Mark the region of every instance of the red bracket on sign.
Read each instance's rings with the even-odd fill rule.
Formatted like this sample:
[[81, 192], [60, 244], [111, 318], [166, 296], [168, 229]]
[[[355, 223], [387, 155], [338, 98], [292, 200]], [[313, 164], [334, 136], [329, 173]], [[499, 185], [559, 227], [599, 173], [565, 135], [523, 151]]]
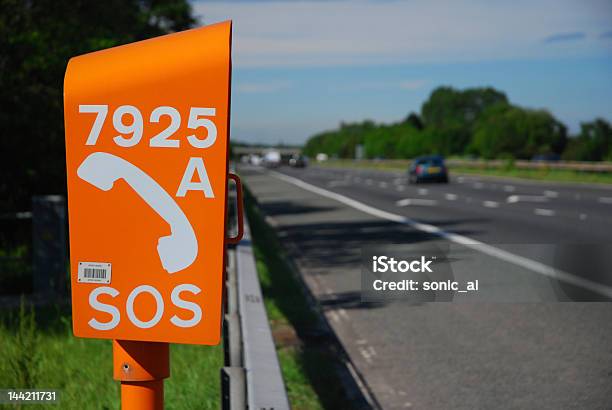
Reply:
[[230, 172], [227, 176], [234, 181], [236, 185], [236, 189], [237, 195], [236, 199], [237, 201], [237, 218], [238, 232], [236, 236], [227, 238], [227, 242], [230, 244], [237, 244], [242, 239], [244, 232], [244, 227], [243, 204], [243, 200], [241, 180], [237, 175]]

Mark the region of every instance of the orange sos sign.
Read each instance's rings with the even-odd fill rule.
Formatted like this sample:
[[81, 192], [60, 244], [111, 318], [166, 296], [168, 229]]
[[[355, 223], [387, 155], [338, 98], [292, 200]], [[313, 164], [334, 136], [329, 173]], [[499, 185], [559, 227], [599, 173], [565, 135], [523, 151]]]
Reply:
[[231, 58], [231, 21], [78, 56], [70, 60], [65, 77], [64, 90], [73, 319], [74, 335], [83, 337], [217, 345], [220, 339], [226, 222]]

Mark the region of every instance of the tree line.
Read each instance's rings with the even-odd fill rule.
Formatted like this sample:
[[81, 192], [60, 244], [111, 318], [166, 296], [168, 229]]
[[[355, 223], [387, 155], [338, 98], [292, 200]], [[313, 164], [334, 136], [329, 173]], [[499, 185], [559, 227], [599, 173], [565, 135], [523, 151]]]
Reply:
[[567, 127], [546, 110], [528, 109], [511, 104], [504, 93], [491, 87], [460, 90], [449, 87], [436, 88], [422, 106], [420, 114], [412, 112], [400, 122], [388, 124], [378, 124], [370, 120], [357, 123], [341, 123], [338, 129], [323, 132], [309, 138], [304, 147], [304, 153], [311, 156], [321, 153], [340, 158], [354, 158], [357, 145], [362, 145], [366, 158], [384, 158], [393, 159], [412, 158], [420, 155], [436, 153], [448, 156], [462, 156], [495, 159], [561, 158], [567, 160], [591, 161], [612, 160], [612, 128], [609, 122], [600, 118], [581, 124], [579, 135], [569, 136]]
[[[67, 61], [73, 56], [189, 28], [196, 22], [188, 0], [109, 0], [103, 1], [69, 0], [0, 0], [0, 107], [0, 211], [29, 209], [31, 195], [66, 193], [63, 111], [63, 80]], [[148, 62], [143, 62], [143, 70], [147, 69]]]

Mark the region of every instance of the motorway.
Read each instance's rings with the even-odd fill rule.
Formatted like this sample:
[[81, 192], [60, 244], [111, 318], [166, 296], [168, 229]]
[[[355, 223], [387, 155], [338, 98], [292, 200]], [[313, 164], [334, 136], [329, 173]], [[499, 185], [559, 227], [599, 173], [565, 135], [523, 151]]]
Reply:
[[[238, 170], [275, 229], [372, 395], [373, 401], [385, 409], [564, 408], [610, 409], [612, 405], [612, 308], [609, 303], [585, 302], [559, 303], [554, 300], [609, 300], [612, 191], [608, 187], [532, 182], [468, 176], [452, 177], [450, 184], [408, 185], [403, 173], [318, 167], [269, 170], [241, 165]], [[366, 303], [361, 300], [361, 250], [365, 246], [388, 244], [451, 246], [469, 248], [471, 257], [457, 258], [455, 277], [460, 277], [462, 269], [489, 284], [489, 297], [457, 300], [475, 303], [416, 303], [399, 300], [385, 303]], [[555, 277], [551, 265], [558, 265], [567, 276]], [[499, 301], [547, 303], [493, 303]], [[576, 280], [569, 285], [558, 278]]]

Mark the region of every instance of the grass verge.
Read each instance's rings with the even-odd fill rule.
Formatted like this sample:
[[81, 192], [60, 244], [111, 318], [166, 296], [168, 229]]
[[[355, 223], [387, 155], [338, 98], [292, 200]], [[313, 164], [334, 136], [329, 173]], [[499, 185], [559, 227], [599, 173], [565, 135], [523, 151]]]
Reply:
[[[60, 406], [29, 404], [27, 409], [91, 409], [120, 409], [119, 383], [112, 379], [112, 346], [110, 340], [76, 338], [72, 334], [69, 307], [47, 307], [34, 310], [22, 305], [20, 310], [0, 311], [0, 388], [51, 388], [60, 390]], [[222, 346], [171, 345], [171, 377], [165, 381], [165, 403], [167, 409], [220, 409], [220, 393], [219, 370], [223, 365]]]
[[[501, 168], [463, 167], [449, 167], [451, 173], [468, 174], [516, 178], [534, 180], [557, 182], [592, 183], [605, 184], [612, 184], [612, 173], [582, 172], [578, 171], [551, 169], [521, 169], [510, 166]], [[410, 163], [408, 160], [376, 161], [365, 161], [361, 162], [350, 160], [331, 160], [324, 163], [318, 163], [319, 166], [330, 167], [372, 169], [396, 171], [406, 171]]]
[[499, 168], [484, 168], [486, 169], [463, 167], [452, 167], [451, 172], [492, 176], [506, 177], [556, 182], [596, 183], [599, 184], [612, 184], [612, 174], [608, 173], [583, 172], [567, 170], [547, 169], [543, 169], [539, 170], [511, 168], [507, 169]]
[[265, 303], [282, 371], [292, 408], [297, 410], [306, 409], [337, 409], [350, 407], [337, 372], [338, 356], [321, 327], [317, 313], [312, 310], [298, 280], [294, 275], [274, 230], [267, 224], [252, 195], [245, 189], [246, 210], [250, 225], [257, 267]]

